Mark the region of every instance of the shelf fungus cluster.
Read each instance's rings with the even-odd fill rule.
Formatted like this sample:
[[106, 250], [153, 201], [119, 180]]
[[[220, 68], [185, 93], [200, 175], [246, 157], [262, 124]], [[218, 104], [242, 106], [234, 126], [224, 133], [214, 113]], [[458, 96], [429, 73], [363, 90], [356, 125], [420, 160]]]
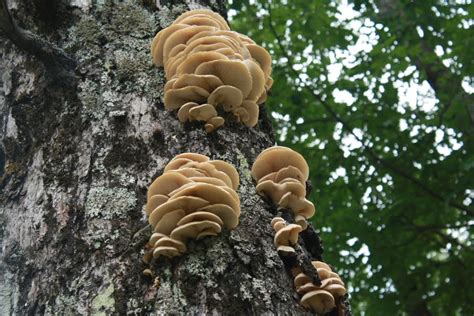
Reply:
[[296, 254], [293, 246], [298, 242], [298, 238], [299, 234], [302, 230], [302, 226], [295, 224], [289, 224], [288, 226], [284, 219], [280, 217], [275, 217], [271, 222], [272, 227], [275, 231], [274, 244], [277, 249], [279, 255], [285, 257], [289, 256], [293, 256]]
[[239, 175], [233, 166], [221, 160], [211, 160], [206, 156], [194, 153], [183, 153], [173, 158], [164, 169], [164, 173], [153, 182], [147, 191], [147, 202], [145, 209], [149, 222], [153, 229], [153, 233], [148, 242], [144, 261], [148, 261], [153, 257], [165, 256], [169, 257], [178, 256], [186, 251], [186, 240], [191, 239], [200, 239], [206, 236], [216, 236], [223, 228], [232, 229], [238, 225], [240, 214], [240, 201], [236, 191], [239, 184]]
[[178, 117], [181, 122], [192, 121], [203, 121], [206, 131], [210, 132], [224, 124], [224, 118], [218, 114], [218, 110], [232, 113], [236, 116], [237, 120], [250, 127], [255, 126], [258, 120], [259, 110], [259, 104], [264, 103], [273, 81], [271, 77], [271, 57], [267, 51], [247, 36], [231, 31], [225, 20], [218, 14], [209, 10], [199, 9], [186, 12], [180, 16], [168, 27], [160, 31], [155, 37], [151, 46], [153, 61], [156, 66], [164, 66], [167, 82], [164, 88], [164, 100], [165, 108], [171, 111], [178, 110]]
[[337, 273], [333, 272], [330, 267], [326, 263], [319, 261], [313, 261], [312, 263], [318, 274], [322, 284], [319, 286], [313, 284], [308, 276], [302, 272], [297, 274], [294, 279], [294, 283], [297, 293], [302, 296], [300, 301], [301, 305], [319, 314], [324, 314], [333, 310], [336, 306], [339, 299], [343, 297], [346, 293], [345, 285]]
[[303, 156], [287, 147], [275, 146], [264, 150], [258, 156], [252, 167], [251, 173], [253, 178], [257, 181], [256, 189], [258, 194], [266, 196], [280, 207], [292, 210], [295, 216], [295, 223], [306, 229], [307, 224], [306, 220], [314, 215], [315, 211], [314, 205], [305, 198], [306, 194], [306, 184], [309, 174], [309, 167]]

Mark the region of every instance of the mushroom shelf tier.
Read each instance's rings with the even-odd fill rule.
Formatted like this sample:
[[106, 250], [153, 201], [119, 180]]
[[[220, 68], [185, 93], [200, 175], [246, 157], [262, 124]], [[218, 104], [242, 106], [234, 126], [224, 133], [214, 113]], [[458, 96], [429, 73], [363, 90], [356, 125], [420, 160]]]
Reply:
[[145, 210], [149, 222], [153, 229], [153, 233], [147, 245], [144, 259], [147, 263], [152, 257], [166, 256], [171, 257], [180, 255], [186, 251], [186, 241], [190, 238], [198, 240], [206, 236], [216, 236], [223, 228], [232, 229], [238, 225], [240, 214], [240, 201], [236, 191], [239, 184], [239, 174], [233, 166], [221, 160], [211, 160], [206, 156], [194, 153], [184, 153], [178, 155], [171, 160], [164, 169], [164, 173], [153, 182], [148, 189]]
[[255, 126], [258, 120], [259, 112], [259, 105], [265, 102], [268, 92], [273, 82], [271, 75], [271, 57], [269, 53], [247, 36], [230, 30], [229, 26], [222, 16], [210, 10], [200, 9], [186, 12], [180, 16], [169, 26], [158, 33], [151, 44], [151, 52], [155, 66], [164, 66], [167, 82], [164, 88], [164, 102], [165, 108], [171, 111], [178, 110], [178, 117], [181, 122], [192, 121], [203, 121], [206, 131], [210, 132], [224, 124], [224, 118], [218, 114], [219, 110], [232, 113], [236, 116], [237, 120], [250, 127]]
[[298, 273], [294, 278], [294, 285], [298, 294], [302, 296], [300, 301], [303, 306], [319, 314], [324, 314], [330, 312], [336, 307], [343, 310], [344, 306], [340, 302], [340, 300], [346, 293], [345, 285], [337, 273], [333, 272], [330, 267], [326, 263], [319, 261], [313, 261], [312, 263], [318, 274], [322, 284], [318, 286], [312, 283], [307, 275], [303, 273]]
[[309, 167], [303, 156], [289, 148], [280, 146], [276, 146], [265, 149], [258, 155], [252, 167], [251, 174], [254, 179], [257, 183], [256, 189], [258, 194], [267, 196], [269, 198], [280, 207], [292, 210], [295, 216], [295, 223], [306, 229], [307, 224], [306, 220], [315, 214], [315, 209], [314, 204], [305, 198], [306, 194], [306, 184], [309, 174]]

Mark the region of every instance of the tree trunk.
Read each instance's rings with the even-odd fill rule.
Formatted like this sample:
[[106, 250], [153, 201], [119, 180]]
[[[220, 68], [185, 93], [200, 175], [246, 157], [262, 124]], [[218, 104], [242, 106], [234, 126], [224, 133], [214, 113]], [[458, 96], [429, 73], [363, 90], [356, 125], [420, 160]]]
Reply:
[[[149, 50], [151, 39], [158, 30], [168, 25], [181, 13], [189, 9], [189, 5], [162, 3], [159, 10], [153, 3], [126, 1], [70, 1], [50, 0], [24, 1], [16, 0], [9, 3], [11, 15], [18, 25], [12, 28], [4, 27], [1, 38], [0, 140], [0, 315], [55, 314], [62, 315], [85, 314], [172, 314], [180, 313], [231, 314], [307, 314], [299, 304], [288, 269], [275, 250], [270, 222], [278, 210], [257, 195], [249, 170], [257, 154], [274, 143], [271, 125], [263, 106], [257, 128], [247, 128], [228, 117], [224, 127], [208, 135], [199, 123], [181, 125], [173, 113], [165, 111], [162, 102], [164, 79], [163, 70], [153, 67]], [[240, 173], [241, 181], [238, 191], [242, 206], [240, 224], [236, 229], [189, 244], [187, 253], [180, 257], [159, 260], [152, 268], [156, 276], [150, 278], [141, 273], [147, 266], [141, 261], [144, 232], [147, 222], [142, 210], [148, 185], [159, 175], [172, 157], [183, 152], [195, 152], [232, 163]], [[321, 259], [322, 250], [318, 236], [308, 230], [300, 242], [301, 260]], [[210, 1], [213, 9], [223, 12], [223, 1]], [[8, 26], [8, 16], [3, 14], [1, 23]], [[49, 46], [45, 39], [61, 47]]]

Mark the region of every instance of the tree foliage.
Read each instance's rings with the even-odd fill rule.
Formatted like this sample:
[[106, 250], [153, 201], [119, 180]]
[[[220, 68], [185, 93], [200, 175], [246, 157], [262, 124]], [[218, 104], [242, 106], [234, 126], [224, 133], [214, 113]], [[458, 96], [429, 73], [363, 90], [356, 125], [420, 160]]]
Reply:
[[234, 1], [230, 4], [233, 28], [248, 35], [269, 49], [274, 59], [274, 84], [267, 105], [271, 111], [280, 142], [301, 152], [310, 163], [313, 191], [311, 197], [319, 209], [313, 221], [325, 242], [325, 259], [340, 270], [350, 285], [354, 314], [380, 315], [470, 315], [474, 313], [473, 227], [474, 173], [474, 97], [465, 90], [471, 89], [474, 66], [472, 55], [474, 40], [472, 29], [474, 9], [470, 2], [385, 0], [340, 2], [296, 0], [288, 1]]

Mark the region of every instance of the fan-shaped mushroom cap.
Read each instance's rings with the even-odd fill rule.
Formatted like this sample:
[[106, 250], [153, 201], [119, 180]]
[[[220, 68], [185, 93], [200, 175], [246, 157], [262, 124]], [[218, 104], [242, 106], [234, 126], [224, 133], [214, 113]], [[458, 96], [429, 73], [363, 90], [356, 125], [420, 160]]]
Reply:
[[215, 129], [223, 125], [225, 121], [224, 118], [220, 117], [221, 116], [217, 116], [212, 118], [205, 124], [205, 127], [207, 133], [211, 132]]
[[304, 176], [301, 171], [297, 168], [293, 166], [289, 166], [279, 170], [276, 174], [274, 181], [279, 182], [285, 179], [290, 178], [295, 179], [302, 183], [303, 184], [305, 184]]
[[183, 210], [181, 209], [177, 209], [165, 214], [164, 214], [154, 227], [154, 231], [159, 232], [166, 235], [169, 235], [173, 229], [177, 226], [177, 224], [186, 214], [187, 213]]
[[341, 280], [339, 276], [335, 277], [332, 277], [325, 279], [321, 281], [321, 287], [324, 288], [328, 286], [328, 285], [335, 284], [344, 286], [344, 282]]
[[296, 256], [296, 252], [294, 248], [290, 246], [278, 246], [277, 249], [278, 254], [281, 256], [285, 257], [289, 257]]
[[231, 49], [235, 52], [240, 52], [240, 46], [238, 42], [231, 38], [227, 36], [219, 35], [212, 31], [207, 31], [205, 32], [201, 32], [195, 35], [187, 41], [187, 46], [189, 47], [187, 51], [188, 53], [197, 46], [205, 44], [223, 44]]
[[154, 258], [158, 258], [160, 256], [172, 257], [179, 256], [180, 254], [179, 250], [174, 247], [170, 247], [168, 246], [166, 247], [162, 246], [164, 247], [159, 247], [155, 248], [153, 252], [153, 256]]
[[184, 196], [172, 197], [165, 203], [153, 210], [148, 219], [148, 220], [152, 227], [155, 227], [164, 215], [175, 210], [179, 209], [183, 210], [187, 213], [194, 211], [205, 206], [210, 203], [205, 199], [198, 197], [184, 194]]
[[177, 79], [175, 81], [173, 88], [177, 89], [182, 88], [188, 86], [196, 86], [200, 87], [204, 89], [210, 93], [223, 84], [221, 80], [217, 77], [212, 75], [203, 75], [187, 74], [183, 74]]
[[256, 187], [257, 193], [261, 195], [266, 195], [270, 197], [275, 203], [279, 203], [282, 208], [286, 206], [281, 205], [279, 201], [281, 201], [282, 197], [290, 193], [295, 196], [304, 197], [306, 190], [302, 184], [298, 182], [288, 182], [280, 184], [269, 180], [267, 181], [259, 182]]
[[289, 192], [282, 196], [278, 203], [279, 207], [287, 208], [291, 209], [294, 213], [302, 216], [306, 218], [312, 217], [315, 213], [315, 208], [313, 203], [306, 199], [298, 197]]
[[319, 287], [310, 282], [305, 284], [298, 287], [297, 288], [297, 293], [300, 294], [308, 293], [308, 292], [317, 290], [321, 289]]
[[329, 270], [327, 271], [332, 271], [332, 270], [329, 265], [324, 262], [320, 261], [312, 261], [312, 265], [317, 269], [323, 268], [324, 269]]
[[236, 212], [240, 213], [240, 202], [231, 194], [223, 188], [215, 186], [210, 184], [202, 183], [196, 183], [195, 185], [185, 188], [174, 195], [173, 198], [184, 197], [186, 196], [191, 197], [197, 197], [209, 202], [209, 204], [225, 204], [229, 206]]
[[271, 86], [272, 88], [273, 83], [273, 79], [272, 77], [268, 77], [265, 83], [265, 88], [267, 91], [270, 90]]
[[173, 78], [173, 79], [167, 81], [164, 87], [164, 93], [165, 93], [169, 90], [173, 88], [174, 84], [177, 80], [177, 78]]
[[190, 27], [187, 25], [175, 23], [157, 33], [152, 42], [151, 47], [151, 52], [153, 57], [153, 61], [156, 66], [163, 66], [163, 47], [169, 36], [175, 32], [182, 29]]
[[189, 27], [182, 28], [176, 31], [169, 35], [165, 42], [163, 46], [163, 63], [167, 64], [166, 63], [169, 57], [169, 53], [171, 49], [180, 44], [184, 44], [193, 36], [198, 33], [205, 31], [215, 31], [217, 28], [210, 26], [195, 26], [191, 27], [187, 26]]
[[193, 16], [200, 15], [204, 15], [208, 16], [217, 21], [218, 21], [221, 29], [229, 29], [229, 27], [226, 21], [219, 14], [207, 9], [194, 9], [196, 10], [191, 10], [184, 13], [177, 18], [173, 23], [180, 23], [180, 22], [188, 17]]
[[149, 199], [148, 200], [145, 209], [146, 210], [146, 214], [149, 215], [155, 208], [164, 203], [168, 201], [169, 197], [165, 195], [159, 194], [155, 195], [154, 195]]
[[198, 211], [191, 213], [182, 218], [181, 219], [177, 224], [177, 226], [181, 226], [187, 224], [191, 222], [201, 221], [205, 220], [212, 221], [217, 223], [221, 226], [225, 225], [224, 224], [221, 218], [218, 216], [210, 212], [201, 211]]
[[309, 172], [309, 167], [302, 155], [286, 147], [279, 146], [275, 146], [265, 150], [260, 153], [253, 164], [251, 173], [254, 179], [257, 181], [262, 177], [270, 173], [278, 171], [284, 167], [293, 166], [302, 172], [304, 181], [308, 180]]
[[252, 89], [252, 78], [250, 73], [246, 66], [242, 62], [238, 61], [228, 60], [215, 60], [213, 61], [206, 62], [200, 65], [196, 69], [195, 74], [202, 75], [207, 74], [214, 75], [220, 78], [225, 85], [229, 85], [233, 86], [237, 88], [241, 91], [243, 98], [246, 98]]
[[154, 246], [157, 241], [162, 238], [167, 237], [167, 236], [161, 233], [155, 232], [151, 235], [151, 236], [149, 240], [149, 244], [153, 246]]
[[238, 225], [239, 221], [239, 213], [235, 212], [230, 206], [223, 204], [211, 204], [213, 205], [208, 205], [198, 210], [199, 211], [203, 211], [215, 214], [216, 215], [222, 220], [226, 228], [231, 229], [235, 228]]
[[252, 88], [248, 95], [247, 94], [246, 99], [252, 101], [256, 102], [264, 90], [265, 88], [265, 78], [264, 74], [262, 70], [257, 63], [252, 60], [248, 59], [243, 61], [243, 62], [249, 70], [250, 73], [252, 78]]
[[[152, 196], [157, 195], [167, 195], [174, 190], [191, 181], [185, 177], [179, 174], [174, 172], [169, 172], [171, 173], [166, 173], [157, 178], [150, 186], [147, 193], [147, 199], [150, 200]], [[166, 167], [165, 170], [166, 172]]]
[[197, 67], [206, 62], [218, 60], [228, 60], [227, 56], [213, 51], [207, 51], [205, 52], [197, 52], [187, 56], [181, 64], [177, 67], [176, 72], [177, 75], [180, 76], [184, 74], [190, 74], [194, 73]]
[[267, 99], [267, 93], [266, 89], [264, 90], [263, 90], [262, 94], [261, 94], [256, 102], [259, 106], [260, 105], [266, 101]]
[[301, 305], [319, 314], [325, 314], [331, 311], [335, 306], [335, 301], [333, 296], [328, 292], [324, 290], [317, 290], [306, 293], [301, 300]]
[[302, 230], [306, 230], [308, 226], [308, 224], [304, 216], [300, 215], [295, 215], [295, 223], [301, 226], [302, 228]]
[[[199, 163], [195, 162], [190, 162], [182, 166], [182, 168], [195, 168], [200, 171], [206, 174], [205, 175], [219, 179], [223, 181], [228, 187], [233, 188], [234, 182], [232, 181], [236, 181], [235, 174], [228, 170], [229, 174], [223, 171], [220, 171], [214, 164], [212, 160], [208, 162]], [[222, 164], [216, 163], [221, 168], [225, 167]], [[236, 183], [238, 186], [238, 177]], [[231, 178], [234, 177], [234, 179]]]
[[241, 118], [243, 123], [247, 126], [249, 127], [253, 127], [257, 124], [259, 115], [259, 110], [258, 106], [255, 102], [247, 100], [243, 101], [243, 102], [241, 107], [246, 110], [247, 114], [247, 117], [243, 118], [244, 117]]
[[213, 165], [217, 170], [222, 172], [229, 176], [230, 177], [232, 183], [232, 187], [235, 191], [238, 187], [240, 181], [238, 172], [237, 171], [232, 165], [224, 161], [220, 160], [211, 160], [213, 161], [209, 161], [209, 164]]
[[194, 102], [188, 102], [180, 107], [178, 111], [178, 118], [181, 123], [188, 121], [189, 116], [189, 112], [191, 108], [199, 106], [200, 105]]
[[192, 160], [192, 161], [201, 162], [209, 161], [209, 157], [205, 156], [205, 155], [194, 153], [182, 153], [177, 155], [171, 160], [175, 160], [180, 158], [184, 158]]
[[214, 232], [216, 234], [221, 231], [221, 227], [218, 223], [211, 221], [206, 220], [202, 221], [198, 221], [189, 223], [182, 226], [177, 226], [171, 233], [171, 238], [183, 241], [187, 240], [189, 238], [195, 238], [204, 231], [206, 231], [210, 233]]
[[330, 270], [328, 270], [324, 268], [318, 268], [316, 269], [319, 276], [320, 280], [322, 280], [326, 279], [330, 277], [330, 272], [331, 274]]
[[189, 117], [190, 121], [196, 120], [201, 121], [207, 121], [211, 118], [217, 116], [217, 113], [213, 105], [208, 104], [204, 104], [194, 107], [192, 107], [189, 111]]
[[286, 227], [286, 222], [283, 218], [279, 217], [276, 217], [272, 219], [271, 224], [272, 228], [277, 232], [283, 228], [284, 227]]
[[207, 15], [201, 14], [197, 14], [190, 16], [186, 17], [179, 22], [180, 24], [195, 25], [203, 25], [212, 26], [216, 28], [216, 29], [220, 29], [222, 27], [221, 26], [218, 21]]
[[264, 74], [265, 78], [266, 78], [270, 75], [272, 70], [272, 65], [271, 67], [272, 60], [270, 55], [267, 50], [260, 46], [255, 44], [248, 44], [247, 47], [253, 59], [258, 63]]
[[154, 246], [157, 247], [171, 247], [175, 248], [180, 252], [182, 253], [186, 251], [186, 245], [182, 242], [178, 240], [173, 239], [168, 237], [163, 237], [156, 242]]
[[227, 186], [227, 184], [223, 181], [219, 179], [212, 177], [206, 176], [208, 177], [190, 177], [189, 179], [193, 181], [194, 182], [200, 182], [207, 183], [218, 186]]
[[168, 173], [168, 171], [174, 171], [180, 168], [188, 163], [193, 162], [195, 161], [189, 158], [177, 158], [175, 157], [165, 166], [164, 173]]
[[242, 103], [243, 98], [241, 90], [233, 86], [227, 85], [222, 85], [214, 90], [209, 96], [207, 102], [212, 105], [216, 107], [221, 105], [225, 111], [230, 111], [240, 106]]
[[287, 246], [292, 246], [296, 244], [298, 240], [298, 235], [301, 231], [301, 227], [298, 225], [293, 224], [289, 224], [288, 226], [282, 228], [275, 234], [274, 241], [275, 247], [282, 246], [280, 245]]
[[337, 284], [332, 284], [325, 287], [324, 286], [324, 290], [328, 291], [330, 293], [335, 297], [340, 297], [344, 296], [347, 292], [344, 286]]
[[194, 86], [188, 86], [183, 88], [177, 89], [171, 89], [167, 91], [164, 98], [164, 102], [166, 110], [173, 110], [177, 109], [183, 105], [188, 102], [193, 102], [202, 103], [206, 101], [210, 93], [202, 88]]
[[302, 273], [299, 273], [294, 279], [294, 283], [295, 287], [299, 287], [312, 281], [310, 279], [306, 274]]

